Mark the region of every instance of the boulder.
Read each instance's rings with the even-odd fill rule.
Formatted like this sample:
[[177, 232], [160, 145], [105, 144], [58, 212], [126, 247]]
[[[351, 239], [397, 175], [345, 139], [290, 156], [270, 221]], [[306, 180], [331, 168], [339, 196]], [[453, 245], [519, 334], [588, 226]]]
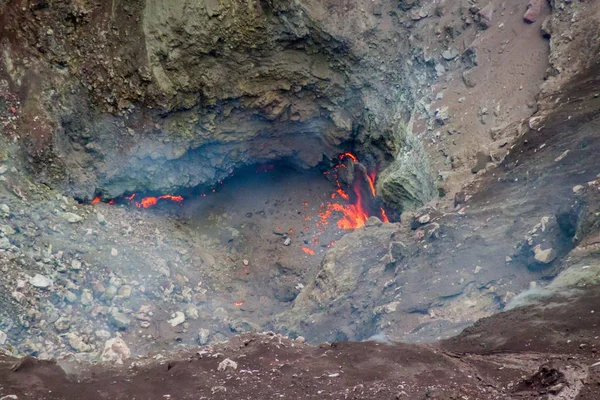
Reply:
[[523, 17], [525, 22], [530, 23], [535, 23], [540, 14], [542, 9], [542, 1], [545, 1], [543, 0], [530, 0], [527, 6], [527, 10]]
[[123, 364], [123, 361], [127, 359], [131, 356], [131, 352], [129, 348], [124, 341], [120, 338], [113, 338], [106, 341], [104, 347], [101, 357], [102, 361], [106, 361], [113, 362], [117, 364]]

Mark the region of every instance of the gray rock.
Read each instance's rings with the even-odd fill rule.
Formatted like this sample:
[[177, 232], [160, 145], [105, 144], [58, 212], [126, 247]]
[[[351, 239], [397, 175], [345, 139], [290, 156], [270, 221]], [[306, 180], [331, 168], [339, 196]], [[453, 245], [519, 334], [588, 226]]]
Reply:
[[115, 286], [109, 286], [102, 294], [100, 298], [101, 300], [106, 301], [112, 300], [117, 294], [118, 290]]
[[548, 264], [555, 260], [557, 256], [557, 255], [556, 251], [552, 248], [544, 249], [542, 249], [541, 245], [537, 245], [534, 249], [534, 259], [539, 263], [544, 264]]
[[74, 259], [71, 263], [71, 269], [74, 270], [80, 270], [82, 265], [81, 261]]
[[74, 303], [77, 302], [77, 295], [72, 292], [68, 290], [66, 292], [65, 290], [64, 296], [63, 296], [66, 301], [70, 303]]
[[30, 284], [35, 287], [37, 288], [41, 288], [45, 289], [48, 288], [53, 285], [53, 281], [43, 275], [37, 274], [32, 278], [30, 280]]
[[185, 314], [179, 311], [174, 313], [172, 319], [168, 320], [169, 324], [173, 327], [175, 327], [184, 323], [185, 321]]
[[81, 303], [85, 306], [91, 305], [93, 301], [93, 294], [91, 290], [87, 289], [83, 289], [81, 296]]
[[118, 291], [118, 296], [124, 298], [129, 298], [131, 295], [132, 291], [132, 287], [129, 285], [123, 285]]
[[97, 222], [102, 225], [105, 225], [106, 223], [105, 217], [101, 213], [97, 213], [96, 218], [97, 216]]
[[442, 56], [446, 61], [450, 61], [457, 57], [459, 53], [458, 52], [455, 48], [451, 48], [446, 50], [442, 53]]
[[473, 73], [471, 69], [466, 69], [468, 70], [463, 71], [462, 75], [463, 81], [466, 87], [471, 88], [475, 87], [477, 83], [474, 77], [473, 78]]
[[125, 314], [118, 311], [113, 311], [110, 315], [110, 323], [114, 326], [120, 330], [127, 330], [131, 323], [131, 319]]
[[11, 244], [8, 238], [3, 237], [1, 238], [0, 239], [0, 249], [5, 250], [9, 249], [11, 246]]
[[66, 337], [70, 346], [75, 350], [79, 352], [88, 352], [93, 349], [92, 348], [89, 344], [86, 344], [83, 340], [78, 334], [74, 332], [71, 332], [66, 335]]
[[488, 152], [481, 150], [479, 151], [478, 151], [476, 155], [476, 160], [477, 158], [476, 164], [471, 170], [471, 172], [475, 174], [480, 171], [486, 168], [487, 164], [487, 163], [491, 161], [491, 158]]
[[68, 212], [62, 214], [62, 217], [70, 223], [77, 223], [82, 221], [83, 219], [82, 217], [76, 214]]
[[445, 67], [441, 64], [436, 64], [435, 69], [436, 73], [438, 77], [441, 77], [446, 71]]
[[15, 234], [17, 232], [9, 225], [0, 225], [0, 231], [6, 235], [8, 236], [11, 235]]
[[283, 243], [286, 247], [287, 246], [291, 245], [291, 238], [288, 237], [287, 239], [286, 237]]
[[210, 336], [210, 332], [208, 329], [202, 328], [201, 328], [198, 333], [198, 343], [201, 345], [206, 345], [208, 342]]
[[55, 327], [58, 332], [64, 332], [69, 330], [71, 325], [69, 319], [65, 317], [60, 317], [54, 324]]
[[6, 344], [8, 338], [7, 334], [2, 331], [0, 331], [0, 345], [2, 345]]
[[0, 211], [7, 215], [10, 214], [10, 210], [9, 206], [5, 204], [1, 204], [0, 207]]

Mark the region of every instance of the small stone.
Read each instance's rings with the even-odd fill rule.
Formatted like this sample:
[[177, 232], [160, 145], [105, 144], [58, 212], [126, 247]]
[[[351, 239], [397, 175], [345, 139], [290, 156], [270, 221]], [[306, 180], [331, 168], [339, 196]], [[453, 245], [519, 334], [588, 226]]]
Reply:
[[91, 290], [87, 289], [83, 289], [81, 296], [81, 303], [85, 306], [91, 305], [93, 301], [93, 294]]
[[30, 284], [35, 287], [44, 289], [49, 287], [52, 286], [53, 282], [48, 278], [42, 275], [38, 274], [37, 274], [32, 278], [30, 280]]
[[481, 150], [476, 153], [476, 160], [477, 158], [476, 164], [471, 170], [472, 173], [475, 174], [482, 170], [486, 168], [487, 164], [487, 163], [491, 161], [491, 157], [487, 151], [486, 151]]
[[438, 77], [441, 77], [446, 71], [445, 67], [441, 64], [436, 64], [435, 66], [435, 70]]
[[426, 224], [430, 222], [431, 218], [429, 214], [426, 214], [421, 216], [416, 220], [421, 224]]
[[116, 248], [112, 248], [111, 251], [111, 256], [117, 256], [118, 254], [118, 250]]
[[376, 216], [372, 216], [368, 218], [365, 224], [365, 226], [370, 227], [374, 227], [372, 226], [378, 227], [382, 225], [383, 224], [381, 220], [377, 217]]
[[0, 225], [0, 231], [6, 235], [8, 236], [13, 235], [17, 232], [9, 225]]
[[246, 266], [248, 266], [249, 265], [249, 261], [246, 259], [243, 260], [243, 265]]
[[473, 75], [473, 71], [472, 69], [468, 69], [464, 71], [463, 70], [462, 77], [463, 81], [466, 87], [470, 88], [474, 88], [476, 86], [477, 82]]
[[105, 330], [96, 330], [94, 334], [98, 339], [105, 340], [109, 339], [111, 336], [110, 332], [109, 332]]
[[542, 1], [544, 0], [530, 0], [527, 6], [527, 10], [523, 17], [524, 21], [528, 23], [533, 23], [536, 21], [540, 14], [542, 9]]
[[506, 256], [505, 258], [505, 262], [508, 263], [509, 263], [513, 260], [510, 256]]
[[224, 371], [228, 369], [229, 368], [236, 370], [238, 367], [238, 363], [228, 358], [225, 359], [219, 363], [217, 370], [220, 371]]
[[10, 295], [17, 301], [17, 302], [23, 304], [26, 298], [26, 297], [23, 293], [15, 291]]
[[77, 302], [77, 295], [72, 292], [68, 290], [66, 292], [65, 290], [64, 296], [63, 296], [66, 301], [70, 303], [74, 303]]
[[479, 266], [476, 266], [476, 267], [473, 273], [476, 274], [477, 274], [483, 269]]
[[291, 243], [291, 238], [287, 237], [287, 239], [286, 237], [283, 243], [285, 246], [289, 246]]
[[81, 261], [74, 259], [71, 263], [71, 269], [74, 270], [80, 270], [82, 265]]
[[132, 287], [129, 285], [123, 285], [118, 291], [118, 296], [120, 296], [122, 298], [128, 298], [131, 296], [132, 292]]
[[62, 217], [70, 223], [77, 223], [82, 221], [83, 219], [82, 217], [76, 214], [68, 212], [62, 214]]
[[187, 318], [195, 320], [199, 318], [199, 316], [198, 309], [195, 307], [190, 307], [185, 310], [185, 314]]
[[54, 324], [55, 327], [58, 332], [64, 332], [69, 330], [71, 325], [70, 321], [66, 318], [62, 317], [57, 320]]
[[583, 189], [585, 188], [581, 185], [577, 185], [572, 188], [573, 193], [577, 193]]
[[18, 396], [16, 395], [8, 395], [0, 397], [0, 400], [19, 400]]
[[446, 61], [450, 61], [457, 57], [459, 53], [458, 52], [456, 49], [453, 48], [445, 50], [442, 54], [442, 56]]
[[48, 36], [51, 36], [55, 33], [54, 32], [51, 28], [49, 28], [46, 33], [47, 33]]
[[449, 120], [450, 119], [449, 110], [448, 106], [444, 106], [440, 108], [435, 110], [435, 121], [441, 125], [442, 125], [446, 124]]
[[201, 328], [198, 333], [198, 343], [201, 345], [206, 345], [208, 342], [210, 336], [210, 332], [208, 329], [202, 328]]
[[2, 331], [0, 331], [0, 345], [5, 345], [7, 341], [8, 337], [7, 334]]
[[131, 323], [131, 319], [125, 314], [118, 311], [115, 311], [111, 313], [110, 317], [110, 321], [112, 325], [121, 330], [125, 330], [129, 327]]
[[544, 264], [548, 264], [552, 262], [557, 256], [556, 252], [553, 248], [549, 248], [544, 250], [541, 247], [541, 245], [537, 245], [534, 249], [534, 259], [538, 262]]
[[102, 294], [100, 298], [100, 299], [105, 301], [112, 300], [117, 294], [118, 289], [114, 286], [109, 286]]
[[87, 352], [91, 350], [92, 348], [90, 345], [86, 344], [80, 336], [73, 332], [69, 332], [66, 336], [70, 346], [75, 350], [79, 352]]
[[185, 322], [185, 315], [183, 312], [179, 312], [179, 311], [172, 314], [172, 319], [168, 320], [168, 323], [173, 327], [180, 325]]
[[1, 238], [0, 239], [0, 249], [5, 250], [10, 249], [11, 245], [9, 238], [3, 237]]
[[298, 336], [295, 340], [295, 342], [302, 344], [305, 343], [305, 338], [302, 336]]
[[0, 207], [0, 211], [1, 211], [6, 215], [10, 214], [10, 210], [9, 206], [5, 204], [1, 204]]
[[98, 213], [96, 214], [97, 220], [97, 222], [102, 225], [104, 225], [106, 224], [106, 220], [102, 213]]
[[1, 165], [0, 168], [0, 175], [1, 175], [5, 174], [8, 170], [8, 167], [5, 165]]
[[490, 27], [491, 25], [494, 9], [493, 1], [479, 11], [478, 14], [480, 18], [480, 21], [483, 27], [486, 28]]
[[131, 356], [131, 352], [129, 348], [123, 340], [123, 339], [117, 337], [106, 341], [104, 347], [101, 357], [102, 361], [108, 361], [113, 362], [117, 364], [123, 364], [123, 361], [127, 359]]

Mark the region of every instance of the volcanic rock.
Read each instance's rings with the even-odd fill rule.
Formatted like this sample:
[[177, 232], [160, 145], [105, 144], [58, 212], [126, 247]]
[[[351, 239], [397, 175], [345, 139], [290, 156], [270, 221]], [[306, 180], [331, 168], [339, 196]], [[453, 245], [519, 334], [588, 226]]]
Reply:
[[129, 348], [122, 338], [113, 338], [106, 341], [104, 347], [101, 357], [102, 361], [106, 361], [113, 362], [117, 364], [123, 364], [123, 361], [127, 359], [131, 356], [131, 352]]
[[489, 28], [491, 26], [493, 13], [494, 11], [494, 6], [493, 2], [490, 2], [490, 3], [480, 10], [477, 14], [479, 16], [481, 25], [485, 28]]
[[184, 323], [186, 319], [184, 313], [179, 311], [177, 311], [172, 315], [172, 319], [168, 320], [168, 323], [173, 327], [175, 327]]
[[534, 23], [540, 15], [543, 3], [541, 3], [545, 0], [529, 0], [529, 2], [527, 6], [527, 10], [523, 17], [526, 23]]
[[82, 290], [81, 299], [81, 303], [85, 306], [91, 305], [92, 304], [94, 299], [92, 291], [88, 289], [84, 289]]
[[542, 245], [537, 245], [534, 249], [534, 257], [537, 262], [544, 264], [548, 264], [555, 260], [557, 256], [557, 255], [556, 251], [552, 248], [542, 249]]
[[76, 214], [68, 212], [62, 214], [62, 217], [70, 223], [77, 223], [82, 221], [83, 219], [82, 217]]
[[46, 289], [53, 285], [53, 281], [43, 275], [37, 274], [32, 278], [30, 280], [30, 284], [35, 287], [38, 288]]
[[473, 75], [473, 71], [470, 69], [463, 71], [462, 76], [463, 81], [466, 87], [469, 88], [474, 88], [478, 82], [474, 79]]
[[110, 321], [113, 326], [120, 330], [124, 330], [128, 329], [131, 323], [131, 319], [125, 314], [116, 310], [110, 313]]
[[487, 164], [491, 161], [491, 158], [489, 152], [482, 150], [481, 150], [477, 152], [476, 156], [476, 160], [477, 160], [475, 165], [471, 170], [471, 172], [475, 174], [482, 170], [486, 168]]
[[238, 363], [228, 358], [227, 358], [222, 361], [219, 364], [217, 368], [218, 371], [225, 371], [229, 368], [236, 370], [238, 367]]
[[82, 338], [77, 334], [73, 332], [71, 332], [67, 334], [67, 339], [69, 343], [70, 346], [75, 350], [79, 352], [86, 352], [91, 351], [92, 347], [84, 342]]
[[458, 52], [455, 48], [445, 50], [442, 54], [442, 56], [445, 60], [450, 61], [457, 57], [459, 53]]
[[1, 249], [5, 250], [10, 248], [11, 246], [10, 240], [7, 238], [3, 237], [1, 238], [0, 239], [0, 249]]
[[210, 332], [208, 329], [202, 328], [201, 328], [198, 333], [198, 343], [201, 345], [206, 345], [208, 342], [210, 336]]

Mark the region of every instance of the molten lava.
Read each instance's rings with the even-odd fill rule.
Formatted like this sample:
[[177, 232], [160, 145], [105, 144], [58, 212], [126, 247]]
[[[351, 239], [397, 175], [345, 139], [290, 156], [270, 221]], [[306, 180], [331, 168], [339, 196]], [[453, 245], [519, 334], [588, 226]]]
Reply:
[[307, 254], [314, 256], [315, 254], [315, 253], [312, 249], [304, 247], [302, 247], [302, 250]]
[[[162, 195], [158, 197], [146, 197], [142, 198], [139, 202], [133, 199], [137, 196], [136, 192], [128, 196], [123, 196], [122, 198], [132, 203], [138, 208], [149, 208], [157, 204], [159, 200], [164, 199], [180, 203], [185, 199], [181, 196], [168, 195]], [[101, 199], [100, 196], [93, 199], [92, 204], [100, 203]], [[107, 202], [109, 205], [113, 205], [116, 203], [115, 199], [112, 199]]]
[[[356, 180], [352, 187], [355, 200], [349, 204], [344, 205], [334, 202], [327, 203], [320, 213], [320, 219], [319, 224], [323, 227], [328, 225], [328, 220], [331, 216], [333, 212], [338, 212], [343, 214], [342, 218], [337, 221], [337, 226], [342, 229], [347, 230], [353, 230], [364, 226], [370, 215], [369, 209], [360, 189], [360, 181]], [[337, 174], [333, 174], [337, 187], [336, 192], [331, 195], [333, 201], [337, 195], [346, 201], [350, 202], [350, 196], [342, 187], [338, 179]], [[376, 199], [376, 193], [375, 184], [377, 171], [373, 170], [365, 176], [372, 198]], [[358, 163], [358, 158], [349, 151], [338, 156], [341, 161], [347, 158], [351, 159], [354, 163]], [[383, 208], [379, 208], [380, 212], [377, 216], [384, 222], [390, 222]], [[347, 168], [345, 164], [340, 164], [334, 167], [336, 170], [340, 168]]]

